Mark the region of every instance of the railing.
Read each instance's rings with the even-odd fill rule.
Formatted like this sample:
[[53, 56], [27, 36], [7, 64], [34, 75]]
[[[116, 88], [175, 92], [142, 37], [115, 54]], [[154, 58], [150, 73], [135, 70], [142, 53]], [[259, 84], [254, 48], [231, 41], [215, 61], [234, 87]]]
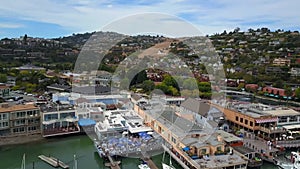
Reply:
[[299, 147], [300, 145], [300, 140], [286, 140], [282, 141], [276, 141], [276, 145], [282, 146], [285, 147]]
[[72, 127], [63, 128], [59, 128], [45, 129], [43, 131], [43, 136], [45, 137], [58, 135], [62, 135], [67, 134], [76, 133], [80, 131], [79, 127], [75, 126]]
[[260, 127], [260, 130], [267, 133], [281, 133], [286, 131], [282, 128], [273, 128], [269, 129], [271, 128]]

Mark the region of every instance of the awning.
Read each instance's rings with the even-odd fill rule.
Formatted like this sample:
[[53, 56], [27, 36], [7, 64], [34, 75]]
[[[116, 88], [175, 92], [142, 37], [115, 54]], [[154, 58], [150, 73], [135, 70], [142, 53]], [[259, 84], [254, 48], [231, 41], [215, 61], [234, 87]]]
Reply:
[[277, 116], [276, 118], [271, 118], [259, 119], [255, 119], [256, 123], [264, 123], [273, 122], [277, 122], [278, 120]]
[[189, 151], [191, 149], [189, 147], [185, 147], [184, 146], [183, 151]]
[[297, 125], [288, 125], [282, 127], [286, 129], [287, 129], [287, 130], [300, 128], [300, 124], [295, 124]]
[[80, 119], [78, 122], [79, 126], [92, 126], [96, 124], [95, 120], [89, 119]]
[[52, 124], [57, 122], [57, 120], [51, 120], [49, 121], [43, 121], [42, 124], [47, 125]]
[[134, 133], [145, 132], [152, 131], [152, 128], [148, 127], [140, 127], [136, 128], [129, 128], [130, 133]]

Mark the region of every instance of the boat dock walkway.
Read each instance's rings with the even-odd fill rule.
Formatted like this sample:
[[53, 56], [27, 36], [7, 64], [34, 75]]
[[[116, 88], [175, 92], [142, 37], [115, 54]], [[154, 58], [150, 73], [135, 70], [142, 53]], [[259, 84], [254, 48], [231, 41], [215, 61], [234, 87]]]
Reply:
[[153, 161], [149, 158], [147, 157], [145, 157], [141, 159], [143, 160], [143, 161], [147, 163], [148, 166], [152, 169], [158, 169], [158, 168]]
[[70, 167], [61, 161], [53, 157], [48, 157], [44, 155], [39, 155], [38, 158], [39, 158], [43, 161], [56, 168], [59, 167], [64, 168], [62, 169], [67, 169]]
[[110, 167], [112, 169], [121, 169], [119, 165], [121, 162], [119, 161], [114, 161], [111, 156], [107, 154], [107, 156], [110, 162], [109, 163], [105, 163], [106, 168], [107, 167]]

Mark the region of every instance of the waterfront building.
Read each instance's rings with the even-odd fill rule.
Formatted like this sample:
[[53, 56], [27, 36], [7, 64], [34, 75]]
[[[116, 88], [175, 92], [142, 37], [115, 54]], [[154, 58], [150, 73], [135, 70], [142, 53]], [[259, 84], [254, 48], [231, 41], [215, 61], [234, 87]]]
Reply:
[[225, 144], [212, 127], [201, 125], [185, 118], [181, 117], [176, 114], [175, 109], [170, 106], [166, 106], [160, 99], [156, 99], [152, 98], [151, 104], [151, 108], [148, 109], [145, 107], [142, 108], [137, 105], [134, 105], [134, 110], [144, 119], [144, 123], [150, 127], [156, 132], [161, 135], [166, 142], [170, 145], [169, 147], [172, 151], [173, 155], [177, 156], [183, 168], [246, 168], [247, 164], [247, 158], [241, 154], [237, 152], [230, 154], [225, 148]]
[[[300, 112], [284, 107], [271, 106], [262, 104], [258, 104], [242, 102], [229, 102], [223, 110], [225, 116], [236, 133], [237, 134], [241, 129], [247, 132], [252, 133], [256, 136], [265, 140], [269, 140], [274, 142], [277, 146], [290, 147], [299, 147], [300, 143], [300, 134], [297, 129], [300, 129]], [[213, 106], [220, 107], [219, 105], [213, 104]]]
[[131, 134], [136, 134], [141, 132], [145, 132], [152, 131], [151, 127], [146, 127], [144, 124], [143, 119], [139, 116], [132, 110], [112, 110], [108, 111], [104, 111], [103, 116], [103, 120], [99, 121], [95, 126], [95, 132], [97, 135], [99, 140], [106, 139], [110, 133], [115, 134], [119, 134], [123, 132], [127, 132]]
[[51, 106], [45, 106], [41, 107], [42, 115], [42, 133], [43, 137], [55, 136], [60, 135], [71, 134], [80, 132], [80, 128], [78, 126], [78, 117], [74, 108], [72, 105], [53, 105]]
[[0, 136], [12, 136], [23, 135], [40, 134], [41, 130], [40, 129], [40, 109], [34, 105], [33, 104], [19, 105], [14, 105], [10, 106], [6, 103], [2, 103], [0, 107]]

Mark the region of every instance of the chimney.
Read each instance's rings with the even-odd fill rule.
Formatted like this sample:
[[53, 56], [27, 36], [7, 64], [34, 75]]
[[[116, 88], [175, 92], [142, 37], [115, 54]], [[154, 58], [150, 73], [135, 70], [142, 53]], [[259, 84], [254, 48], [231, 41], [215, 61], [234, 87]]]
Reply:
[[221, 141], [222, 143], [223, 139], [221, 135], [219, 135], [218, 134], [217, 139], [220, 143]]

